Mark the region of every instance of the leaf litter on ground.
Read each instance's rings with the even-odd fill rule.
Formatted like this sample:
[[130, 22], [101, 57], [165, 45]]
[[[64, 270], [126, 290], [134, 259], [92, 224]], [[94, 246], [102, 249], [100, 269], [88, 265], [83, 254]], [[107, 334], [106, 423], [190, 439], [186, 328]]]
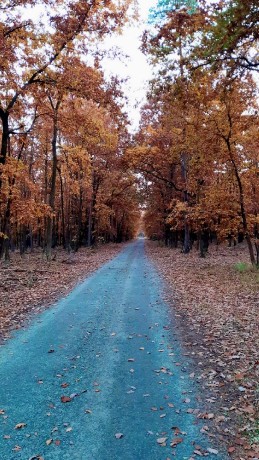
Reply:
[[258, 384], [259, 378], [259, 272], [251, 269], [246, 272], [240, 272], [234, 266], [240, 261], [249, 264], [247, 248], [244, 243], [231, 248], [222, 245], [217, 247], [212, 245], [206, 258], [199, 258], [198, 253], [194, 248], [189, 255], [182, 254], [180, 249], [169, 249], [151, 241], [146, 244], [147, 252], [164, 278], [167, 289], [164, 295], [164, 300], [171, 305], [177, 327], [187, 355], [191, 357], [194, 367], [189, 376], [201, 386], [200, 397], [201, 405], [207, 407], [207, 411], [187, 409], [210, 424], [205, 431], [211, 438], [215, 438], [227, 443], [229, 455], [236, 460], [259, 459], [259, 446], [253, 435], [258, 420], [259, 410]]

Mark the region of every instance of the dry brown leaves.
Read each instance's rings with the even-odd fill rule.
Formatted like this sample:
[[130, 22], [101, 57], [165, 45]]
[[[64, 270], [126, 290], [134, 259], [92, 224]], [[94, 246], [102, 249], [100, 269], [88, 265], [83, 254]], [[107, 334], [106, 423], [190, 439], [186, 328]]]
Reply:
[[19, 253], [15, 253], [11, 254], [11, 261], [8, 263], [1, 262], [0, 267], [0, 341], [9, 337], [11, 329], [17, 329], [25, 325], [29, 317], [33, 313], [38, 313], [58, 299], [66, 294], [79, 282], [117, 254], [122, 248], [122, 244], [109, 244], [96, 249], [83, 248], [75, 254], [69, 254], [63, 250], [58, 250], [54, 252], [54, 260], [47, 262], [42, 253], [42, 251], [36, 250], [32, 253], [25, 254], [21, 257]]
[[194, 360], [195, 366], [193, 375], [202, 387], [201, 396], [209, 414], [213, 412], [214, 435], [226, 440], [231, 458], [246, 460], [259, 458], [258, 433], [254, 430], [258, 421], [259, 383], [259, 272], [251, 270], [241, 273], [236, 270], [235, 264], [240, 261], [249, 263], [246, 246], [243, 244], [232, 248], [210, 246], [207, 258], [202, 260], [195, 249], [188, 255], [182, 254], [179, 249], [160, 248], [157, 243], [147, 242], [147, 251], [166, 281], [173, 290], [166, 294], [166, 300], [173, 303], [179, 329], [185, 338], [186, 351]]

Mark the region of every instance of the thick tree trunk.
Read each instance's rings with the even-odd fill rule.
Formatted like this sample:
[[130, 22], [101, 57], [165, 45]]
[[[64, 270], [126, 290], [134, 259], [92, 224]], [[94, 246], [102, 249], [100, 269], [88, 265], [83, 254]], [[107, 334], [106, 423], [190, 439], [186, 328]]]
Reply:
[[190, 234], [189, 223], [187, 222], [187, 218], [185, 213], [184, 218], [184, 236], [183, 249], [183, 253], [185, 254], [189, 253], [191, 249]]
[[9, 132], [9, 113], [2, 110], [0, 110], [0, 117], [2, 121], [2, 130], [1, 149], [0, 160], [0, 164], [4, 165], [6, 161], [7, 154], [8, 154]]
[[207, 251], [208, 253], [209, 241], [209, 235], [208, 231], [204, 230], [200, 232], [199, 238], [199, 242], [200, 256], [201, 258], [205, 258]]

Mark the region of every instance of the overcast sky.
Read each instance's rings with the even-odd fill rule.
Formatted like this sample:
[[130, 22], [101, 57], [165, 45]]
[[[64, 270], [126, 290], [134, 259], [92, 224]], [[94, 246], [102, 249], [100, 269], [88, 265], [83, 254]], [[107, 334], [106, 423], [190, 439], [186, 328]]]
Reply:
[[[139, 0], [140, 18], [140, 22], [131, 26], [126, 27], [122, 36], [114, 36], [113, 39], [109, 38], [108, 42], [108, 46], [116, 46], [122, 50], [129, 57], [122, 62], [118, 59], [104, 59], [104, 67], [105, 71], [119, 76], [123, 78], [128, 78], [128, 82], [124, 86], [126, 94], [129, 100], [127, 107], [127, 111], [131, 120], [133, 125], [133, 129], [137, 128], [139, 120], [139, 107], [145, 100], [145, 95], [147, 88], [147, 82], [152, 76], [152, 72], [146, 58], [139, 49], [141, 43], [140, 39], [143, 31], [147, 28], [147, 22], [149, 9], [157, 4], [157, 0]], [[137, 103], [138, 107], [134, 108]]]
[[[138, 126], [139, 118], [139, 108], [145, 100], [145, 96], [148, 86], [148, 82], [152, 77], [152, 72], [146, 58], [139, 49], [141, 42], [141, 38], [143, 31], [147, 28], [147, 24], [149, 9], [156, 5], [158, 0], [138, 0], [140, 17], [139, 21], [125, 27], [122, 35], [115, 35], [107, 39], [104, 48], [108, 50], [113, 47], [117, 47], [127, 56], [123, 61], [118, 58], [105, 58], [102, 62], [103, 67], [106, 75], [112, 74], [124, 79], [128, 78], [128, 81], [123, 87], [129, 101], [126, 107], [134, 131]], [[23, 14], [25, 18], [32, 18], [37, 21], [44, 10], [38, 6], [30, 10], [24, 10]]]

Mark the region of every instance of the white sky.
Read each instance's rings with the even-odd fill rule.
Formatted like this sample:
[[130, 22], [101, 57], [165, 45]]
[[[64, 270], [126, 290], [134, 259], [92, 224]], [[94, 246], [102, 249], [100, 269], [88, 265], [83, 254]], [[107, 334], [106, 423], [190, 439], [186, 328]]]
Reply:
[[104, 59], [103, 63], [103, 67], [106, 73], [115, 74], [122, 78], [128, 78], [128, 82], [123, 85], [124, 89], [129, 101], [126, 108], [129, 115], [129, 118], [132, 123], [132, 129], [135, 130], [138, 126], [140, 116], [139, 109], [145, 100], [145, 96], [148, 86], [148, 82], [152, 77], [152, 70], [148, 63], [146, 58], [139, 49], [141, 42], [141, 36], [143, 32], [147, 27], [147, 21], [149, 9], [157, 4], [157, 0], [139, 0], [139, 4], [140, 22], [131, 26], [126, 27], [122, 35], [118, 36], [110, 37], [107, 43], [107, 47], [116, 46], [125, 54], [129, 56], [123, 62], [119, 59]]
[[[128, 102], [125, 109], [129, 116], [132, 126], [133, 131], [137, 129], [140, 117], [139, 108], [145, 101], [145, 95], [148, 88], [148, 82], [152, 77], [152, 70], [148, 63], [146, 58], [139, 49], [141, 42], [141, 37], [144, 30], [148, 27], [147, 22], [149, 9], [156, 5], [158, 0], [138, 0], [140, 18], [138, 22], [133, 23], [124, 28], [122, 35], [115, 35], [108, 38], [101, 47], [108, 50], [116, 46], [123, 54], [129, 56], [123, 60], [116, 58], [104, 58], [102, 61], [102, 66], [107, 76], [111, 74], [116, 75], [121, 78], [129, 80], [122, 86], [128, 99]], [[28, 18], [32, 17], [37, 20], [41, 14], [41, 8], [37, 6], [31, 10], [23, 11], [24, 18]]]

